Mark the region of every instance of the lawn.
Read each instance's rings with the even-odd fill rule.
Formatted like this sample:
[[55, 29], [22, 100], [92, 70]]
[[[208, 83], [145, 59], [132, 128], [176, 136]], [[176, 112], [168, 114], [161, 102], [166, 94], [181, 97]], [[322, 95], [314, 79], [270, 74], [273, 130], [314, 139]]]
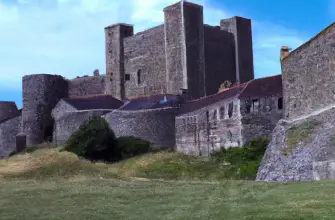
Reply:
[[90, 179], [77, 177], [72, 179], [59, 181], [1, 181], [0, 186], [0, 215], [2, 220], [33, 220], [44, 219], [57, 220], [94, 219], [99, 220], [120, 219], [152, 220], [172, 219], [176, 220], [197, 219], [276, 219], [280, 220], [291, 219], [334, 219], [335, 213], [335, 182], [331, 181], [308, 183], [288, 183], [290, 184], [244, 182], [238, 181], [225, 181], [217, 183], [194, 182], [130, 181], [107, 179]]
[[[18, 155], [5, 160], [0, 160], [0, 220], [35, 220], [42, 219], [55, 220], [114, 219], [118, 220], [127, 219], [146, 220], [179, 219], [183, 220], [192, 219], [226, 219], [230, 220], [247, 219], [275, 219], [279, 220], [292, 219], [335, 219], [335, 181], [327, 181], [304, 183], [266, 183], [258, 182], [225, 180], [226, 169], [218, 166], [209, 160], [187, 156], [175, 153], [165, 153], [149, 154], [124, 161], [118, 164], [111, 165], [100, 163], [96, 164], [80, 159], [72, 153], [63, 152], [53, 149], [46, 149], [27, 154]], [[166, 180], [152, 180], [156, 178]]]

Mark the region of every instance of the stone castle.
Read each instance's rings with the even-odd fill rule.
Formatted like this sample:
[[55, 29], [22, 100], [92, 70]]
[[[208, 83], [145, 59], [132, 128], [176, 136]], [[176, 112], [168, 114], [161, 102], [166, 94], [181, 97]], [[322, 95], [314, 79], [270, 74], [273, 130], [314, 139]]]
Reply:
[[[254, 79], [251, 20], [240, 17], [222, 19], [219, 26], [211, 26], [203, 23], [203, 7], [189, 2], [179, 2], [164, 8], [164, 24], [135, 34], [132, 25], [124, 24], [115, 24], [105, 28], [106, 56], [106, 75], [101, 75], [95, 70], [93, 76], [86, 76], [68, 80], [61, 76], [44, 74], [27, 75], [22, 78], [23, 94], [23, 108], [18, 110], [14, 102], [0, 102], [0, 157], [4, 157], [21, 146], [34, 146], [49, 142], [56, 145], [63, 144], [69, 137], [75, 131], [92, 116], [104, 117], [117, 136], [134, 136], [150, 141], [155, 148], [171, 148], [185, 153], [205, 156], [220, 148], [241, 146], [257, 136], [270, 137], [271, 141], [259, 171], [258, 180], [274, 180], [272, 164], [278, 163], [276, 154], [278, 146], [279, 130], [306, 114], [311, 114], [330, 105], [335, 99], [333, 94], [335, 78], [334, 63], [334, 28], [331, 26], [309, 42], [290, 53], [286, 46], [281, 49], [282, 74], [266, 78]], [[275, 172], [279, 175], [284, 175], [282, 170]]]

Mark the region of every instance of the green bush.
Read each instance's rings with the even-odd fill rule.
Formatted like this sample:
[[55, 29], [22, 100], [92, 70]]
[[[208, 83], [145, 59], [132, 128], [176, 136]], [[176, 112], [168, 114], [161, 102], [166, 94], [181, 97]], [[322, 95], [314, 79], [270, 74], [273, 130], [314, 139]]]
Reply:
[[109, 127], [107, 122], [103, 118], [99, 117], [91, 117], [88, 122], [81, 125], [78, 131], [72, 134], [65, 144], [64, 150], [71, 152], [81, 157], [94, 161], [102, 160], [105, 161], [111, 161], [115, 159], [115, 151], [117, 144], [116, 138], [113, 132]]
[[257, 172], [259, 166], [268, 144], [270, 143], [268, 138], [259, 137], [254, 139], [242, 147], [233, 147], [227, 149], [223, 148], [215, 152], [211, 155], [213, 160], [219, 163], [230, 163], [226, 167], [227, 173], [229, 173], [229, 177], [233, 179], [255, 179]]
[[117, 147], [116, 152], [119, 160], [127, 159], [130, 158], [146, 153], [151, 152], [152, 150], [150, 146], [150, 142], [143, 140], [139, 138], [131, 137], [119, 137], [117, 140]]

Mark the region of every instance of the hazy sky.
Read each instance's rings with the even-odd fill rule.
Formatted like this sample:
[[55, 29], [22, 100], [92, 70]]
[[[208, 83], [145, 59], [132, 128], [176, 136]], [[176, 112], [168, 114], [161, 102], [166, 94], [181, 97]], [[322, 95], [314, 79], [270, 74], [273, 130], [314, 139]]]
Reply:
[[[163, 14], [162, 9], [166, 6], [176, 2], [176, 0], [0, 0], [0, 100], [13, 100], [21, 108], [21, 79], [23, 75], [39, 73], [59, 74], [70, 78], [87, 74], [91, 75], [94, 69], [99, 68], [101, 73], [105, 73], [104, 40], [104, 27], [113, 23], [122, 22], [134, 24], [135, 32], [163, 23]], [[213, 25], [219, 25], [219, 20], [236, 15], [252, 19], [255, 74], [257, 78], [280, 73], [279, 52], [281, 46], [286, 45], [295, 48], [319, 32], [335, 20], [335, 0], [320, 0], [316, 1], [308, 0], [190, 0], [204, 6], [204, 15], [205, 23]]]

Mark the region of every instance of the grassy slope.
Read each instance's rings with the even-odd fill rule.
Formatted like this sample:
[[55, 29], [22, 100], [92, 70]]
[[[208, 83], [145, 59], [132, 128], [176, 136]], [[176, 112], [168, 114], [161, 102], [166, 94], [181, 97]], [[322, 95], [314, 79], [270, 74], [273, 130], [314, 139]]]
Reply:
[[[136, 219], [140, 220], [155, 219], [276, 219], [334, 219], [335, 213], [335, 181], [329, 181], [309, 183], [269, 183], [234, 181], [224, 181], [207, 183], [203, 181], [199, 182], [156, 181], [124, 179], [138, 174], [160, 176], [157, 170], [162, 168], [162, 164], [157, 165], [155, 161], [163, 159], [170, 161], [171, 170], [180, 174], [176, 175], [171, 174], [173, 179], [188, 179], [187, 175], [200, 176], [194, 171], [198, 164], [188, 166], [175, 154], [163, 154], [151, 155], [127, 161], [117, 165], [91, 164], [79, 159], [73, 155], [66, 152], [60, 153], [54, 150], [46, 150], [27, 155], [16, 156], [8, 160], [0, 161], [0, 219], [24, 219], [28, 220], [47, 219], [81, 219]], [[154, 165], [155, 169], [142, 169]], [[186, 160], [188, 164], [196, 162]], [[210, 172], [210, 166], [205, 167]], [[181, 166], [183, 171], [177, 171]], [[115, 178], [122, 176], [123, 180]], [[162, 174], [167, 171], [162, 169]]]

